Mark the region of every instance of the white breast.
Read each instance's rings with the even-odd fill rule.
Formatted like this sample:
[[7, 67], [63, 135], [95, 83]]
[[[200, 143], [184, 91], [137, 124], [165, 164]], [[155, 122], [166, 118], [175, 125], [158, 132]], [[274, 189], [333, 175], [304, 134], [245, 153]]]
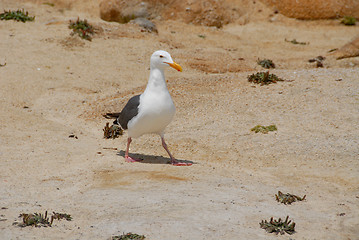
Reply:
[[175, 114], [175, 107], [172, 99], [168, 91], [162, 91], [158, 92], [146, 92], [140, 96], [139, 114], [128, 123], [128, 133], [129, 137], [138, 137], [144, 134], [153, 133], [162, 135], [164, 131], [167, 126], [172, 120]]

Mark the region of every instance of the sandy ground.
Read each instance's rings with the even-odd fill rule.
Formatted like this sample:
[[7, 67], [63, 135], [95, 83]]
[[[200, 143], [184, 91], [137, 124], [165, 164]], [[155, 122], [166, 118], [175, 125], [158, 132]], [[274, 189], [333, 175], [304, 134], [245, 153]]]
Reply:
[[[306, 22], [285, 18], [279, 15], [272, 19], [243, 19], [220, 30], [169, 21], [156, 22], [160, 34], [143, 33], [137, 26], [107, 23], [94, 16], [70, 10], [60, 11], [48, 5], [33, 5], [8, 0], [0, 2], [0, 9], [15, 9], [23, 7], [37, 17], [35, 22], [21, 23], [10, 21], [0, 21], [0, 64], [7, 64], [0, 68], [0, 239], [107, 239], [114, 235], [130, 232], [143, 234], [150, 239], [359, 239], [359, 58], [336, 60], [329, 57], [324, 61], [325, 68], [317, 68], [307, 60], [326, 53], [331, 49], [340, 47], [357, 35], [359, 27], [342, 27], [337, 20]], [[184, 70], [181, 74], [171, 69], [166, 71], [169, 89], [177, 107], [175, 119], [167, 129], [166, 137], [170, 148], [178, 159], [195, 162], [191, 167], [175, 167], [165, 163], [169, 160], [157, 136], [144, 136], [133, 141], [131, 151], [145, 159], [143, 163], [126, 163], [123, 156], [126, 143], [126, 134], [115, 140], [103, 139], [103, 128], [106, 122], [100, 115], [106, 112], [120, 110], [130, 96], [141, 92], [146, 86], [150, 54], [157, 49], [167, 49]], [[70, 213], [74, 221], [56, 221], [52, 228], [17, 227], [12, 225], [20, 213], [44, 212], [45, 210]], [[253, 85], [247, 81], [247, 76], [263, 69], [255, 63], [258, 58], [271, 58], [278, 67], [270, 72], [290, 81], [264, 86]], [[259, 227], [259, 222], [270, 217], [283, 218], [288, 215], [296, 224], [296, 233], [290, 236], [269, 234]], [[87, 19], [102, 30], [89, 42], [69, 35], [68, 20], [79, 17]], [[277, 203], [274, 196], [278, 190], [302, 196], [307, 195], [306, 201], [285, 205]], [[257, 124], [266, 125], [275, 124], [279, 131], [266, 134], [254, 133], [249, 130]], [[310, 45], [294, 45], [283, 40], [295, 38]], [[79, 138], [68, 138], [72, 133]]]

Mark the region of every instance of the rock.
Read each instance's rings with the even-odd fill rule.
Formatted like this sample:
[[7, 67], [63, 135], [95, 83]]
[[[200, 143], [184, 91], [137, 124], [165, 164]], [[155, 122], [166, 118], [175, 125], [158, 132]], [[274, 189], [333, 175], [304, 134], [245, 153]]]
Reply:
[[121, 12], [120, 11], [120, 7], [117, 0], [105, 0], [101, 2], [99, 6], [100, 8], [100, 18], [106, 21], [119, 21], [120, 19]]
[[216, 1], [210, 0], [205, 2], [201, 1], [194, 2], [191, 8], [188, 12], [188, 21], [197, 25], [212, 26], [219, 28], [221, 28], [223, 25], [228, 23], [228, 19], [226, 17], [225, 12], [226, 12], [222, 5], [218, 2]]
[[358, 57], [359, 55], [359, 36], [339, 49], [335, 51], [331, 54], [333, 56], [337, 59], [339, 60], [340, 59], [354, 57]]
[[189, 0], [185, 1], [175, 0], [160, 0], [156, 1], [152, 0], [146, 0], [142, 1], [136, 0], [103, 0], [100, 4], [100, 17], [106, 21], [114, 21], [122, 23], [126, 23], [136, 18], [173, 20], [180, 20], [187, 23], [192, 23], [198, 25], [221, 28], [222, 26], [231, 22], [239, 15], [234, 9], [232, 4], [227, 1], [209, 0], [201, 0], [193, 1]]
[[148, 8], [148, 3], [144, 2], [142, 2], [134, 3], [137, 1], [130, 1], [131, 3], [130, 5], [123, 9], [123, 13], [121, 13], [125, 16], [131, 16], [135, 18], [147, 18], [149, 17]]
[[195, 1], [187, 1], [187, 4], [184, 4], [184, 1], [174, 1], [171, 3], [171, 7], [162, 10], [165, 19], [171, 19], [176, 20], [180, 19], [186, 23], [192, 23], [196, 25], [200, 25], [220, 28], [233, 20], [233, 6], [229, 4], [225, 1], [207, 0], [199, 0]]
[[139, 25], [145, 31], [158, 33], [158, 31], [156, 25], [151, 21], [145, 18], [144, 18], [140, 17], [142, 18], [137, 18], [133, 20], [130, 21], [130, 23], [133, 23]]
[[288, 17], [300, 19], [310, 20], [319, 19], [327, 19], [336, 18], [342, 16], [350, 16], [354, 17], [359, 18], [359, 1], [355, 0], [297, 0], [260, 0], [264, 3], [270, 6], [275, 8], [280, 13]]
[[149, 16], [148, 9], [148, 5], [146, 2], [142, 2], [137, 0], [130, 1], [120, 0], [104, 0], [99, 4], [100, 10], [100, 16], [102, 20], [108, 21], [112, 21], [122, 23], [126, 23], [136, 18], [146, 18]]

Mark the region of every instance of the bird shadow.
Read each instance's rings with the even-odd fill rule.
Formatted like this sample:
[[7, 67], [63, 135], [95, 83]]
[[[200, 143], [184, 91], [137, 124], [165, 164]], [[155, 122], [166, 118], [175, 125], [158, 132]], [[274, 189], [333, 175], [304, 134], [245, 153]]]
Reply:
[[[152, 164], [169, 164], [171, 163], [171, 159], [167, 157], [150, 155], [140, 154], [135, 153], [131, 153], [130, 156], [137, 159], [141, 159], [143, 160], [139, 162], [141, 163]], [[179, 162], [182, 163], [192, 164], [196, 164], [198, 163], [188, 160], [175, 159]], [[116, 154], [119, 156], [125, 157], [125, 151], [121, 150]]]

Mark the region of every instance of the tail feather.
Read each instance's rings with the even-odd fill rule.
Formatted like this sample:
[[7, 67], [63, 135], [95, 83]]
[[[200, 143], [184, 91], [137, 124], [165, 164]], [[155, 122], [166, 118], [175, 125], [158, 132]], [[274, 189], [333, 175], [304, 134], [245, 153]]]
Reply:
[[118, 117], [120, 116], [120, 113], [107, 113], [102, 115], [107, 119], [115, 119], [113, 123], [115, 125], [120, 125], [118, 121]]
[[120, 113], [107, 113], [102, 115], [104, 116], [104, 117], [108, 119], [117, 119], [120, 115]]

